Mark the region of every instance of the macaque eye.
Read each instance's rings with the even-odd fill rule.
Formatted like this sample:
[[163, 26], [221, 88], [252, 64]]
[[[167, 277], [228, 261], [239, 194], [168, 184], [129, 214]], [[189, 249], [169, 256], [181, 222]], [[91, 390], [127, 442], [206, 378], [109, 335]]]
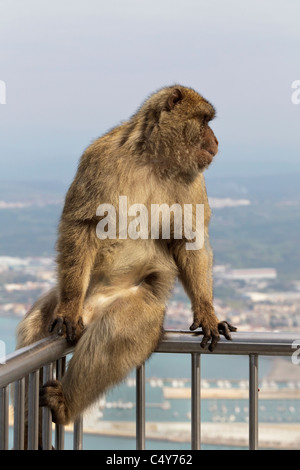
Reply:
[[208, 124], [210, 120], [209, 116], [205, 114], [205, 115], [202, 114], [197, 116], [198, 122], [200, 122], [200, 126], [202, 131], [203, 129], [207, 124], [208, 126]]

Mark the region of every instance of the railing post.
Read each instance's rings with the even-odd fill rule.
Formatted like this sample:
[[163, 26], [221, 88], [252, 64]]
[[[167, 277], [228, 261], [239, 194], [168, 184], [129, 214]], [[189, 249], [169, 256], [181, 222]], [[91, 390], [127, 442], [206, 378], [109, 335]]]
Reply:
[[191, 353], [191, 365], [192, 363], [191, 372], [191, 429], [191, 442], [193, 450], [201, 450], [201, 407], [200, 396], [201, 392], [200, 373], [200, 353]]
[[24, 422], [25, 400], [25, 377], [24, 377], [15, 382], [14, 413], [14, 450], [24, 450]]
[[83, 417], [81, 416], [74, 422], [73, 433], [73, 450], [82, 450], [83, 446], [82, 447], [83, 433]]
[[39, 422], [39, 370], [36, 371], [29, 374], [28, 381], [29, 382], [28, 387], [28, 447], [29, 450], [38, 450]]
[[[64, 425], [59, 424], [55, 424], [55, 449], [58, 450], [62, 450], [64, 449], [64, 445], [65, 429]], [[61, 381], [62, 378], [65, 372], [66, 362], [66, 356], [62, 357], [56, 361], [56, 379]]]
[[145, 450], [145, 364], [143, 364], [138, 368], [136, 370], [136, 450]]
[[0, 389], [0, 450], [7, 450], [8, 448], [8, 440], [9, 418], [9, 389], [8, 387], [4, 387]]
[[[47, 407], [42, 407], [42, 442], [43, 450], [52, 450], [52, 415], [51, 410]], [[53, 373], [53, 365], [52, 363], [43, 367], [43, 383], [44, 383], [52, 379]]]
[[[0, 373], [0, 449], [6, 449], [10, 444], [8, 432], [9, 410], [9, 384], [16, 382], [15, 398], [13, 448], [17, 450], [24, 447], [25, 380], [30, 383], [35, 395], [38, 378], [32, 371], [36, 371], [44, 365], [72, 352], [72, 348], [67, 346], [64, 339], [56, 339], [50, 336], [8, 355], [5, 364], [1, 364]], [[293, 333], [247, 333], [242, 332], [234, 334], [234, 341], [230, 342], [220, 340], [216, 354], [248, 355], [249, 359], [249, 446], [250, 450], [258, 448], [258, 355], [289, 356], [297, 339]], [[156, 353], [181, 353], [191, 354], [192, 368], [192, 421], [191, 428], [193, 449], [200, 449], [200, 364], [199, 339], [196, 335], [185, 332], [177, 332], [167, 331], [163, 339], [156, 349]], [[137, 376], [136, 431], [136, 443], [137, 449], [145, 449], [145, 368], [143, 364], [136, 372]], [[43, 408], [43, 448], [51, 448], [52, 440], [51, 411], [47, 408]], [[36, 410], [30, 413], [33, 424], [35, 421], [37, 402], [30, 391], [29, 408]], [[29, 447], [36, 447], [36, 425], [32, 424], [32, 436], [28, 435]], [[46, 367], [44, 381], [49, 380], [52, 376], [52, 365]], [[61, 435], [59, 431], [57, 440], [61, 441]], [[76, 441], [81, 431], [77, 432]], [[208, 353], [204, 351], [200, 353]]]
[[249, 357], [249, 450], [258, 450], [258, 355], [254, 354], [250, 354]]

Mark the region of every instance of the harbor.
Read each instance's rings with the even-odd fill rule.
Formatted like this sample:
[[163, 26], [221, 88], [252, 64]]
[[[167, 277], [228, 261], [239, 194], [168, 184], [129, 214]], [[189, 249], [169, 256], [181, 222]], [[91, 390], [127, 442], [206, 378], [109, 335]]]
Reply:
[[[247, 423], [212, 423], [204, 422], [201, 426], [201, 443], [204, 445], [212, 445], [218, 447], [222, 446], [247, 448], [249, 441], [249, 432]], [[300, 424], [295, 423], [285, 424], [278, 424], [260, 423], [259, 428], [259, 446], [263, 449], [280, 449], [299, 450], [300, 446]], [[146, 422], [146, 440], [167, 441], [190, 444], [191, 436], [191, 422]], [[135, 439], [136, 433], [136, 426], [135, 421], [123, 422], [101, 421], [96, 429], [87, 422], [84, 426], [85, 433], [107, 436], [129, 438]]]

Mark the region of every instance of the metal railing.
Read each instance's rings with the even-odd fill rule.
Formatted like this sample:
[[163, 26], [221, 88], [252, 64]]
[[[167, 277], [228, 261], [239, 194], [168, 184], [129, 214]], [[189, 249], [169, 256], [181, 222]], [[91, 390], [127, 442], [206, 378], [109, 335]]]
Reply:
[[[42, 429], [38, 429], [39, 425], [39, 387], [41, 369], [44, 382], [52, 378], [54, 373], [58, 379], [63, 375], [65, 366], [65, 357], [73, 351], [62, 338], [49, 337], [27, 347], [18, 350], [6, 357], [6, 362], [0, 366], [0, 450], [8, 449], [9, 441], [9, 384], [15, 384], [14, 399], [14, 422], [13, 449], [37, 449], [39, 444], [39, 432], [42, 436], [42, 449], [52, 449], [52, 429], [51, 412], [46, 408], [42, 408]], [[233, 341], [230, 342], [222, 338], [213, 354], [221, 355], [245, 355], [249, 357], [249, 449], [254, 450], [258, 448], [258, 357], [262, 355], [271, 356], [292, 356], [297, 339], [294, 334], [286, 333], [251, 333], [237, 332], [232, 334]], [[182, 353], [191, 355], [191, 449], [201, 449], [201, 423], [200, 408], [201, 386], [200, 359], [202, 354], [212, 354], [207, 350], [200, 347], [199, 333], [168, 330], [156, 350], [159, 353]], [[145, 363], [136, 372], [136, 449], [141, 450], [145, 449]], [[73, 442], [73, 449], [82, 449], [83, 426], [81, 417], [74, 423]], [[54, 448], [59, 449], [64, 449], [64, 427], [60, 425], [55, 425], [55, 439]], [[27, 438], [25, 443], [24, 419], [25, 407], [28, 407], [28, 427]], [[28, 396], [25, 400], [25, 380], [28, 384]]]

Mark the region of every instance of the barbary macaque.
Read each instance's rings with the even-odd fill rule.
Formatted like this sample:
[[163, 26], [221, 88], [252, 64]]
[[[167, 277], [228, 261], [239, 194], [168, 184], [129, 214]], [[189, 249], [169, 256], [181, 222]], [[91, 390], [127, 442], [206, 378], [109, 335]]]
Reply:
[[[229, 340], [236, 329], [226, 321], [219, 322], [214, 312], [212, 268], [213, 259], [208, 230], [210, 212], [203, 173], [212, 161], [218, 150], [218, 142], [208, 123], [216, 116], [213, 106], [193, 89], [175, 85], [160, 90], [149, 97], [129, 120], [111, 130], [90, 145], [82, 155], [75, 178], [67, 193], [59, 227], [57, 246], [57, 286], [36, 301], [18, 328], [18, 347], [23, 347], [51, 334], [64, 335], [69, 343], [76, 344], [73, 356], [61, 381], [54, 380], [42, 385], [39, 405], [51, 407], [53, 422], [64, 424], [75, 419], [105, 391], [125, 378], [132, 368], [140, 366], [156, 348], [162, 336], [166, 303], [177, 276], [182, 283], [191, 301], [193, 315], [192, 332], [201, 326], [203, 334], [201, 345], [213, 351], [222, 333]], [[193, 207], [192, 220], [194, 230], [196, 225], [196, 205], [204, 205], [203, 245], [199, 249], [186, 249], [191, 241], [183, 229], [181, 238], [174, 235], [175, 213], [172, 220], [170, 232], [167, 238], [159, 234], [155, 238], [150, 234], [151, 220], [148, 225], [149, 236], [131, 237], [120, 230], [120, 220], [124, 220], [119, 203], [126, 196], [127, 207], [145, 207], [150, 215], [152, 206], [162, 204]], [[109, 237], [110, 218], [107, 211], [98, 209], [101, 203], [115, 209], [116, 237]], [[106, 224], [107, 232], [99, 235], [99, 228]]]

